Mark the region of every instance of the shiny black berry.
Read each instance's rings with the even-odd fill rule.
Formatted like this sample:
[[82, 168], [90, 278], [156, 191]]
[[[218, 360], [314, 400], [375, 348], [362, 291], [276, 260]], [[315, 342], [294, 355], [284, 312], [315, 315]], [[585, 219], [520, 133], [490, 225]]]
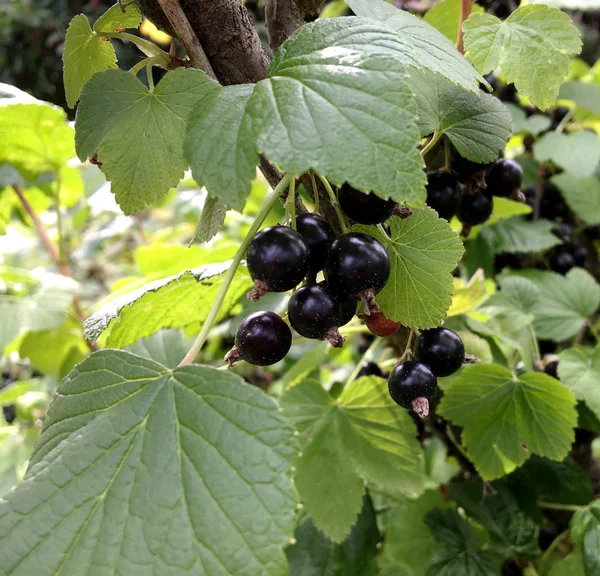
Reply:
[[308, 213], [297, 216], [296, 221], [296, 229], [303, 237], [309, 249], [310, 253], [309, 273], [316, 273], [323, 269], [329, 249], [335, 238], [334, 230], [326, 220], [317, 214]]
[[450, 221], [456, 213], [460, 203], [460, 196], [458, 182], [455, 176], [449, 172], [440, 170], [436, 170], [427, 173], [427, 205], [434, 209], [438, 213], [439, 217]]
[[361, 299], [365, 304], [365, 313], [370, 314], [370, 308], [376, 309], [373, 296], [384, 287], [389, 277], [391, 268], [390, 259], [383, 245], [371, 236], [362, 233], [352, 232], [340, 236], [332, 244], [326, 263], [324, 271], [325, 277], [330, 287], [336, 294], [356, 297]]
[[544, 367], [544, 372], [550, 376], [556, 379], [560, 379], [558, 377], [558, 370], [559, 360], [553, 360], [551, 361], [546, 363]]
[[486, 177], [486, 189], [489, 194], [500, 197], [511, 197], [520, 189], [523, 178], [523, 171], [520, 165], [514, 160], [505, 158], [501, 158], [494, 163]]
[[278, 314], [270, 311], [259, 311], [245, 318], [240, 325], [236, 333], [234, 348], [225, 356], [225, 360], [229, 362], [230, 366], [242, 359], [252, 364], [261, 366], [274, 364], [283, 359], [291, 347], [292, 337], [291, 330]]
[[584, 246], [578, 245], [571, 248], [571, 252], [576, 266], [583, 267], [585, 266], [586, 261], [588, 254], [588, 249]]
[[493, 211], [493, 197], [480, 190], [474, 194], [464, 195], [462, 199], [458, 215], [459, 220], [464, 223], [471, 225], [476, 225], [481, 224], [488, 220]]
[[344, 340], [337, 330], [341, 319], [341, 307], [331, 292], [323, 285], [317, 284], [315, 285], [305, 286], [296, 291], [291, 297], [288, 304], [288, 316], [291, 326], [301, 335], [307, 338], [318, 339], [328, 339], [333, 346], [341, 347]]
[[575, 260], [567, 246], [558, 246], [551, 250], [548, 258], [548, 262], [551, 270], [559, 274], [565, 274], [575, 267]]
[[300, 283], [306, 275], [309, 267], [310, 257], [309, 249], [301, 234], [290, 228], [278, 225], [267, 228], [259, 232], [250, 243], [247, 254], [247, 263], [250, 274], [255, 283], [255, 288], [248, 297], [252, 300], [258, 300], [266, 291], [283, 292], [292, 289]]
[[463, 363], [465, 358], [465, 352], [464, 345], [461, 338], [453, 331], [442, 327], [426, 330], [421, 333], [419, 341], [419, 357], [421, 361], [428, 366], [437, 377], [443, 377], [451, 375], [459, 369]]
[[363, 362], [363, 363], [357, 375], [357, 378], [369, 376], [375, 376], [382, 377], [383, 373], [377, 364], [373, 362]]
[[391, 398], [399, 405], [404, 408], [413, 410], [421, 417], [426, 417], [429, 413], [429, 404], [433, 399], [437, 391], [437, 380], [435, 376], [427, 366], [421, 362], [415, 361], [405, 361], [397, 365], [390, 374], [388, 381], [388, 388]]
[[338, 201], [344, 213], [350, 218], [356, 222], [363, 224], [373, 225], [381, 223], [390, 218], [397, 205], [395, 201], [382, 199], [372, 193], [367, 194], [357, 190], [345, 183], [340, 189], [338, 193]]
[[451, 166], [452, 171], [460, 182], [466, 182], [471, 179], [480, 174], [483, 174], [491, 165], [489, 162], [484, 164], [471, 161], [459, 155], [455, 150], [452, 155]]

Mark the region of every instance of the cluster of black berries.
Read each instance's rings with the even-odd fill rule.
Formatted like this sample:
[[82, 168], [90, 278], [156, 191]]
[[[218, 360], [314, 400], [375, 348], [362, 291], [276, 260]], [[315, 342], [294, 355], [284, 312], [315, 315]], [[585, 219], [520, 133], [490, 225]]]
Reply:
[[450, 221], [455, 214], [463, 224], [462, 235], [467, 236], [474, 225], [483, 224], [492, 214], [494, 205], [493, 196], [510, 198], [521, 201], [525, 199], [520, 191], [523, 175], [522, 167], [514, 160], [501, 158], [492, 164], [481, 164], [470, 161], [455, 154], [451, 164], [451, 171], [439, 170], [430, 171], [427, 175], [427, 204], [438, 212], [439, 216]]
[[465, 352], [464, 345], [460, 337], [453, 331], [442, 327], [423, 331], [419, 339], [418, 348], [418, 361], [410, 360], [402, 362], [395, 366], [388, 379], [388, 389], [391, 397], [399, 405], [407, 409], [411, 409], [422, 418], [429, 414], [429, 407], [437, 392], [437, 377], [446, 377], [456, 372], [465, 361]]
[[[247, 255], [247, 265], [255, 285], [248, 298], [257, 301], [267, 292], [285, 292], [293, 289], [306, 279], [305, 284], [293, 293], [288, 304], [288, 321], [297, 333], [307, 338], [327, 340], [335, 347], [341, 347], [344, 340], [337, 329], [350, 321], [356, 312], [358, 299], [363, 302], [365, 318], [370, 316], [378, 309], [374, 296], [383, 289], [389, 277], [391, 269], [390, 259], [383, 245], [370, 235], [356, 232], [344, 233], [337, 237], [328, 222], [318, 214], [300, 214], [296, 220], [296, 229], [279, 225], [267, 228], [258, 233], [250, 244]], [[273, 312], [261, 311], [248, 316], [240, 325], [235, 336], [235, 345], [225, 358], [231, 365], [241, 359], [256, 365], [271, 365], [283, 359], [291, 346], [292, 337], [290, 329], [281, 317]], [[356, 222], [366, 224], [382, 223], [390, 217], [398, 207], [395, 202], [381, 199], [373, 194], [365, 194], [345, 185], [338, 192], [338, 200], [345, 213]], [[322, 270], [325, 281], [316, 282], [316, 276]]]

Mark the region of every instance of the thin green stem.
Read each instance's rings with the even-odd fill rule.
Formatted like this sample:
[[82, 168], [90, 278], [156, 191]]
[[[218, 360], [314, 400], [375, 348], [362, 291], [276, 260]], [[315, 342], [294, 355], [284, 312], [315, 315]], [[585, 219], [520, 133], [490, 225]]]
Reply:
[[314, 173], [311, 169], [310, 174], [311, 182], [313, 191], [314, 199], [314, 211], [319, 214], [319, 194]]
[[446, 426], [446, 435], [451, 442], [464, 458], [466, 460], [470, 463], [470, 459], [465, 450], [462, 446], [460, 442], [457, 440], [449, 426]]
[[545, 576], [550, 568], [552, 563], [552, 558], [556, 550], [565, 538], [569, 536], [569, 530], [567, 529], [557, 536], [539, 559], [538, 562], [538, 572], [541, 576]]
[[445, 165], [445, 169], [450, 171], [451, 161], [451, 146], [449, 138], [445, 137], [444, 142]]
[[535, 359], [536, 364], [541, 361], [541, 354], [537, 338], [532, 325], [530, 322], [528, 325], [528, 331], [534, 347], [534, 351]]
[[290, 174], [289, 188], [287, 202], [286, 202], [289, 207], [289, 213], [291, 224], [292, 229], [296, 230], [296, 221], [295, 198], [295, 176]]
[[162, 58], [154, 56], [152, 57], [144, 58], [139, 62], [132, 67], [129, 71], [132, 75], [136, 76], [143, 68], [149, 65], [153, 65], [162, 66]]
[[575, 512], [585, 507], [583, 506], [575, 505], [571, 505], [556, 503], [544, 501], [538, 501], [538, 506], [541, 508], [551, 510], [568, 511]]
[[56, 187], [55, 198], [57, 218], [58, 249], [58, 254], [59, 262], [68, 266], [68, 256], [65, 244], [64, 230], [63, 223], [61, 205], [61, 193], [62, 181], [59, 169], [55, 172], [56, 180]]
[[555, 132], [558, 134], [562, 133], [566, 127], [569, 121], [571, 120], [575, 113], [576, 107], [574, 106], [575, 107], [571, 108], [555, 129]]
[[148, 84], [149, 91], [152, 92], [154, 91], [154, 82], [152, 72], [152, 65], [149, 61], [146, 65], [146, 72]]
[[142, 38], [126, 32], [116, 32], [112, 33], [108, 32], [99, 32], [98, 35], [104, 37], [112, 38], [129, 41], [136, 45], [146, 56], [155, 56], [160, 57], [165, 64], [165, 67], [171, 60], [169, 54], [164, 51], [154, 43]]
[[365, 352], [346, 382], [344, 387], [348, 386], [356, 379], [361, 368], [364, 363], [369, 361], [374, 357], [374, 353], [380, 342], [376, 337], [371, 344]]
[[343, 233], [347, 233], [347, 228], [345, 218], [342, 212], [338, 202], [335, 194], [329, 182], [324, 176], [317, 172], [317, 176], [323, 184], [329, 196], [330, 201], [336, 212], [338, 219], [339, 223]]
[[385, 229], [382, 224], [378, 224], [377, 227], [381, 233], [382, 233], [384, 237], [389, 239], [389, 237]]
[[410, 331], [404, 351], [402, 355], [398, 360], [398, 363], [402, 362], [410, 356], [412, 356], [412, 349], [411, 351], [412, 341], [415, 333], [414, 329], [411, 329]]
[[434, 132], [430, 140], [421, 151], [420, 153], [423, 158], [424, 158], [427, 153], [432, 149], [439, 140], [441, 136], [438, 132]]
[[271, 210], [278, 201], [281, 194], [289, 184], [290, 175], [286, 174], [275, 188], [265, 200], [251, 227], [236, 253], [224, 279], [223, 283], [209, 312], [201, 331], [192, 345], [188, 352], [179, 365], [183, 366], [193, 362], [204, 344], [217, 317], [220, 308], [223, 302], [235, 275], [241, 261], [246, 252], [249, 245], [267, 216]]

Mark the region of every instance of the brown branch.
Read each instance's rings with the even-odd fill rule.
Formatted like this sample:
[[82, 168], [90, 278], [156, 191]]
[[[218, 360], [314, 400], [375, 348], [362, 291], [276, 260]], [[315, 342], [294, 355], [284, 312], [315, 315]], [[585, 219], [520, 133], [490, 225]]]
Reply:
[[471, 14], [473, 5], [473, 0], [461, 0], [460, 9], [460, 15], [458, 27], [458, 35], [456, 45], [457, 50], [464, 54], [464, 45], [463, 41], [464, 35], [462, 28], [463, 23], [468, 19]]
[[[13, 185], [13, 189], [20, 201], [25, 211], [31, 219], [37, 234], [52, 260], [58, 269], [61, 275], [71, 278], [72, 276], [66, 263], [61, 261], [58, 250], [50, 238], [46, 229], [29, 202], [25, 196], [21, 187], [17, 185]], [[85, 315], [78, 296], [74, 296], [73, 301], [74, 311], [82, 323], [85, 319]], [[91, 351], [98, 350], [97, 346], [93, 343], [89, 343], [86, 339], [86, 343]]]
[[318, 15], [325, 0], [265, 0], [265, 19], [267, 27], [270, 47], [274, 52], [288, 38], [307, 21], [315, 19]]
[[177, 30], [179, 40], [185, 49], [193, 67], [203, 70], [209, 76], [215, 79], [217, 78], [199, 40], [191, 26], [189, 21], [182, 9], [179, 0], [158, 0], [158, 2], [174, 30]]

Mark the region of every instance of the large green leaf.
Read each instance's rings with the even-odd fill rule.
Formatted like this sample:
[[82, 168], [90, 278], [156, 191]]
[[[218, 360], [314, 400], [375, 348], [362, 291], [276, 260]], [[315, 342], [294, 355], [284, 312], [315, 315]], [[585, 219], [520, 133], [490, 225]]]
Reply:
[[83, 161], [96, 153], [117, 200], [124, 212], [131, 213], [158, 199], [179, 182], [187, 166], [183, 156], [183, 144], [187, 119], [195, 103], [204, 95], [214, 89], [215, 82], [199, 70], [181, 68], [166, 74], [153, 91], [149, 91], [140, 80], [121, 70], [108, 70], [95, 74], [83, 89], [76, 119], [76, 146], [78, 155]]
[[[0, 498], [9, 492], [20, 481], [24, 474], [27, 466], [28, 461], [36, 441], [39, 436], [39, 431], [36, 427], [20, 426], [14, 426], [9, 429], [5, 428], [0, 436]], [[0, 414], [0, 426], [5, 425], [4, 418]]]
[[600, 501], [596, 500], [586, 508], [576, 511], [571, 520], [570, 525], [570, 535], [573, 541], [581, 553], [585, 576], [594, 576], [600, 572]]
[[582, 558], [580, 552], [576, 552], [560, 559], [552, 565], [548, 573], [548, 576], [587, 576], [584, 571]]
[[534, 558], [539, 553], [538, 546], [538, 532], [536, 524], [521, 510], [514, 496], [504, 483], [498, 482], [494, 483], [493, 490], [488, 492], [479, 478], [468, 482], [453, 483], [449, 487], [450, 495], [457, 504], [465, 510], [468, 515], [478, 521], [487, 531], [491, 538], [490, 547], [503, 557], [516, 556]]
[[410, 13], [396, 8], [384, 0], [346, 0], [347, 5], [359, 16], [379, 21], [395, 32], [395, 42], [398, 46], [404, 60], [409, 65], [441, 74], [453, 82], [473, 91], [478, 91], [480, 82], [486, 82], [456, 49], [453, 43], [441, 33], [425, 21], [416, 17]]
[[476, 162], [489, 162], [497, 159], [500, 151], [504, 149], [511, 135], [512, 117], [504, 105], [497, 99], [481, 91], [477, 92], [468, 91], [438, 74], [433, 75], [429, 72], [415, 71], [410, 74], [409, 82], [415, 93], [418, 109], [418, 122], [422, 137], [435, 132], [447, 136], [461, 156]]
[[57, 172], [64, 163], [75, 157], [74, 136], [73, 129], [68, 125], [65, 112], [61, 109], [45, 103], [33, 104], [10, 104], [11, 100], [7, 99], [7, 105], [0, 105], [0, 164], [7, 163], [13, 165], [26, 180], [35, 181], [38, 176], [46, 172]]
[[[423, 20], [438, 30], [454, 44], [456, 44], [460, 20], [460, 12], [461, 4], [460, 0], [441, 0], [425, 13]], [[472, 8], [473, 12], [484, 12], [483, 8], [474, 2]]]
[[452, 299], [453, 286], [451, 274], [458, 264], [464, 251], [460, 239], [445, 220], [439, 218], [433, 209], [427, 207], [414, 211], [413, 215], [405, 219], [393, 217], [389, 220], [390, 236], [373, 227], [355, 226], [352, 230], [361, 231], [375, 237], [385, 246], [391, 261], [391, 275], [385, 287], [377, 296], [377, 301], [388, 318], [408, 326], [418, 328], [430, 328], [437, 327], [450, 307]]
[[391, 30], [377, 23], [355, 18], [339, 18], [317, 21], [307, 25], [282, 45], [271, 64], [267, 79], [257, 84], [246, 108], [252, 119], [260, 150], [284, 170], [300, 174], [313, 167], [339, 186], [346, 181], [358, 189], [374, 192], [381, 197], [414, 204], [423, 204], [425, 199], [425, 177], [417, 147], [420, 139], [415, 119], [417, 111], [413, 93], [408, 85], [405, 67], [394, 47], [395, 37]]
[[491, 225], [483, 227], [480, 233], [488, 242], [494, 253], [520, 253], [543, 252], [561, 242], [551, 231], [554, 224], [547, 220], [526, 221], [521, 217], [514, 217], [498, 221]]
[[[148, 336], [163, 328], [176, 328], [204, 322], [223, 280], [224, 274], [230, 266], [230, 262], [209, 265], [186, 271], [174, 276], [152, 282], [140, 288], [115, 299], [86, 319], [84, 326], [86, 338], [93, 343], [115, 318], [119, 320], [112, 327], [108, 340], [110, 346], [120, 348], [135, 342], [140, 338]], [[252, 283], [245, 269], [241, 268], [232, 283], [225, 300], [221, 307], [217, 321], [225, 316], [245, 291], [250, 289]]]
[[576, 175], [580, 178], [585, 178], [593, 175], [596, 167], [600, 161], [600, 139], [597, 134], [589, 131], [580, 131], [569, 134], [559, 133], [552, 131], [544, 134], [534, 145], [534, 157], [539, 162], [546, 162], [550, 160], [563, 169]]
[[570, 348], [560, 353], [560, 360], [558, 369], [561, 382], [571, 389], [576, 398], [583, 400], [599, 419], [600, 417], [600, 345], [593, 350], [585, 348], [577, 347]]
[[600, 224], [600, 180], [595, 176], [591, 176], [587, 178], [579, 178], [577, 175], [564, 172], [551, 178], [552, 182], [560, 189], [562, 195], [573, 212], [583, 220], [590, 224]]
[[245, 111], [254, 87], [253, 84], [220, 88], [216, 86], [198, 101], [189, 119], [188, 130], [184, 145], [185, 157], [191, 167], [194, 179], [206, 187], [209, 193], [225, 202], [235, 209], [241, 210], [251, 189], [251, 183], [255, 176], [259, 158], [256, 148], [256, 138], [253, 132], [251, 119]]
[[574, 437], [573, 430], [577, 422], [575, 399], [569, 389], [556, 380], [542, 373], [529, 373], [516, 377], [507, 369], [498, 365], [470, 365], [463, 368], [457, 377], [446, 386], [444, 395], [438, 409], [439, 413], [456, 424], [464, 427], [462, 438], [468, 453], [483, 479], [494, 479], [507, 474], [525, 462], [532, 453], [554, 460], [562, 460], [568, 453]]
[[198, 224], [195, 231], [191, 243], [200, 242], [200, 243], [207, 242], [215, 236], [219, 228], [224, 222], [228, 208], [227, 204], [215, 197], [207, 195]]
[[507, 82], [514, 83], [519, 91], [530, 98], [535, 105], [542, 109], [548, 108], [556, 101], [560, 86], [570, 70], [570, 56], [580, 53], [582, 44], [580, 35], [568, 15], [554, 8], [538, 5], [529, 5], [518, 8], [504, 21], [490, 14], [472, 14], [463, 25], [466, 54], [480, 73], [486, 74], [501, 66]]
[[1, 576], [91, 575], [107, 571], [137, 576], [152, 574], [230, 576], [286, 576], [287, 564], [283, 548], [292, 534], [296, 501], [290, 477], [291, 460], [297, 450], [292, 430], [281, 415], [275, 402], [257, 389], [247, 385], [236, 375], [201, 366], [187, 366], [173, 371], [153, 361], [122, 351], [102, 350], [79, 364], [59, 386], [24, 481], [0, 502], [0, 572]]
[[587, 317], [595, 313], [600, 303], [600, 287], [591, 275], [583, 269], [574, 268], [565, 277], [552, 272], [532, 270], [515, 273], [533, 282], [539, 291], [539, 299], [533, 308], [535, 332], [539, 338], [562, 342], [575, 336], [584, 325]]
[[302, 454], [298, 460], [295, 481], [307, 512], [316, 526], [334, 541], [340, 542], [347, 536], [361, 508], [364, 491], [363, 481], [391, 490], [416, 493], [421, 490], [424, 479], [423, 458], [416, 437], [416, 430], [408, 414], [393, 403], [387, 391], [387, 384], [382, 378], [368, 377], [354, 381], [337, 400], [331, 398], [318, 382], [308, 380], [290, 389], [282, 399], [284, 413], [296, 427], [300, 435]]
[[563, 99], [572, 100], [579, 106], [587, 109], [594, 114], [600, 115], [600, 85], [591, 82], [571, 81], [563, 84], [560, 88], [559, 98]]
[[181, 330], [175, 329], [160, 330], [149, 336], [138, 340], [134, 343], [125, 347], [126, 350], [139, 356], [151, 359], [159, 363], [168, 368], [176, 368], [189, 349], [189, 344], [185, 341]]
[[377, 518], [371, 500], [365, 496], [362, 510], [348, 537], [340, 544], [328, 539], [318, 530], [310, 519], [304, 520], [297, 528], [294, 535], [295, 543], [286, 550], [290, 569], [290, 576], [366, 576], [366, 572], [374, 563], [373, 558], [376, 554], [380, 536], [377, 526]]
[[435, 509], [429, 512], [426, 517], [426, 522], [438, 543], [438, 548], [434, 549], [426, 576], [496, 576], [498, 572], [494, 562], [494, 556], [488, 551], [479, 550], [470, 524], [455, 511]]
[[95, 23], [93, 27], [95, 32], [114, 32], [119, 29], [128, 28], [138, 28], [142, 21], [143, 17], [136, 3], [129, 3], [123, 8], [117, 3], [107, 10]]

